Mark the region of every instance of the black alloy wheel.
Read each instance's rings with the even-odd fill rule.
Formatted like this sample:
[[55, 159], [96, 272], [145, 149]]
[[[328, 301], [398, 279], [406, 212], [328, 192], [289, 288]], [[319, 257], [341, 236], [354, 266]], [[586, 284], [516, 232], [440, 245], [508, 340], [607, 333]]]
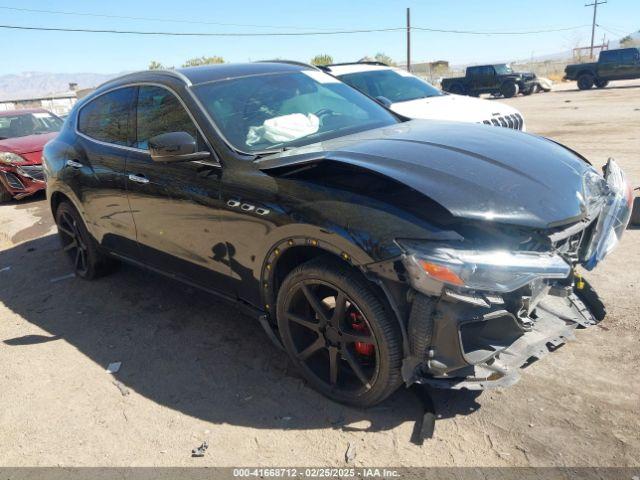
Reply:
[[334, 400], [356, 406], [369, 406], [381, 401], [393, 392], [401, 382], [400, 372], [401, 344], [394, 324], [379, 301], [359, 273], [337, 263], [312, 261], [295, 270], [285, 280], [278, 296], [278, 326], [285, 348], [300, 371], [313, 387]]
[[76, 209], [69, 202], [62, 202], [57, 208], [55, 216], [63, 251], [69, 256], [75, 274], [79, 277], [86, 279], [93, 279], [110, 272], [115, 263], [114, 261], [99, 251], [97, 244], [88, 231]]
[[77, 220], [72, 217], [67, 211], [63, 211], [59, 216], [58, 221], [58, 227], [64, 252], [68, 254], [72, 261], [75, 273], [81, 277], [86, 276], [88, 269], [88, 252], [87, 246], [79, 230]]

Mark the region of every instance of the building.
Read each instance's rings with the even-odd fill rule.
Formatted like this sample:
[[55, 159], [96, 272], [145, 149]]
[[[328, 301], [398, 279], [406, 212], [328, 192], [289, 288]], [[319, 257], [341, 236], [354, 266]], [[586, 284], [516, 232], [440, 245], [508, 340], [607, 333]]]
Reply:
[[78, 90], [77, 83], [69, 83], [69, 90], [64, 92], [55, 93], [28, 98], [20, 98], [0, 100], [0, 111], [15, 110], [37, 108], [43, 108], [48, 110], [57, 115], [66, 115], [71, 109], [78, 99], [83, 97], [93, 89], [86, 89]]

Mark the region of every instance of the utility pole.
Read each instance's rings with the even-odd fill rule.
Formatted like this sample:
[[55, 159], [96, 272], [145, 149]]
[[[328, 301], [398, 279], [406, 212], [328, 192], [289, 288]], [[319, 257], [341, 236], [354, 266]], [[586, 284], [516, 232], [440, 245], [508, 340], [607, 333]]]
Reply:
[[407, 62], [407, 71], [411, 72], [411, 50], [410, 17], [410, 8], [406, 8], [406, 23], [407, 45], [407, 50], [406, 54]]
[[592, 60], [593, 58], [594, 40], [595, 35], [595, 31], [597, 12], [597, 6], [602, 4], [606, 4], [607, 2], [606, 0], [602, 1], [594, 0], [594, 3], [590, 4], [586, 4], [585, 7], [592, 6], [594, 7], [593, 13], [592, 32], [591, 37], [590, 56]]

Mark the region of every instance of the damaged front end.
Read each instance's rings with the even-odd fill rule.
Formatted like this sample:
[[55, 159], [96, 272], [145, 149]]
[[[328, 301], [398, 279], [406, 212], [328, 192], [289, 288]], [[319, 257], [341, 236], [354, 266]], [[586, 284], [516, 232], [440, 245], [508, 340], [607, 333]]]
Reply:
[[554, 229], [540, 234], [546, 241], [523, 243], [519, 249], [504, 250], [481, 247], [466, 239], [458, 244], [412, 240], [397, 240], [404, 253], [402, 260], [414, 294], [408, 326], [411, 354], [404, 359], [403, 376], [406, 384], [421, 383], [443, 388], [478, 390], [511, 385], [519, 379], [519, 370], [573, 338], [575, 328], [591, 326], [602, 319], [604, 310], [598, 307], [595, 294], [575, 270], [580, 264], [590, 271], [614, 248], [625, 229], [631, 214], [632, 194], [623, 172], [611, 159], [604, 168], [604, 178], [592, 170], [586, 175], [582, 194], [585, 214], [581, 220], [561, 229]]

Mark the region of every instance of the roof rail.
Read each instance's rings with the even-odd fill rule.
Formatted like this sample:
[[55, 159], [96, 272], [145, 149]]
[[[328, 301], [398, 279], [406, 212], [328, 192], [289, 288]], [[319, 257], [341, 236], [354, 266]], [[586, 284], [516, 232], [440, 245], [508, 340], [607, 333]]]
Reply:
[[355, 61], [357, 62], [352, 62], [336, 63], [332, 64], [324, 65], [321, 67], [328, 68], [338, 66], [357, 65], [362, 64], [369, 65], [387, 66], [391, 66], [383, 62], [375, 61]]
[[274, 60], [261, 60], [254, 62], [257, 63], [280, 63], [294, 65], [307, 67], [312, 68], [318, 70], [318, 66], [313, 65], [298, 61], [292, 60], [272, 59]]
[[145, 73], [157, 73], [175, 77], [180, 79], [188, 86], [192, 85], [191, 81], [182, 73], [174, 69], [158, 69], [156, 70], [142, 70], [130, 72], [110, 79], [102, 83], [95, 87], [96, 90], [115, 81], [119, 81], [125, 79], [130, 76], [134, 76]]

